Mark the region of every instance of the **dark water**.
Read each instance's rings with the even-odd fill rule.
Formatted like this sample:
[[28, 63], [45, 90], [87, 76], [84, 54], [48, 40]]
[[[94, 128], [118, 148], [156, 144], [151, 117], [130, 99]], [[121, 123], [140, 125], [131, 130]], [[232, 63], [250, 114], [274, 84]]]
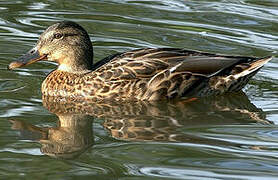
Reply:
[[278, 35], [278, 3], [274, 0], [205, 0], [194, 1], [172, 0], [152, 1], [148, 0], [64, 1], [41, 1], [0, 1], [0, 150], [0, 179], [124, 179], [278, 179], [278, 93], [277, 72], [278, 62], [276, 57], [262, 69], [244, 89], [245, 93], [233, 94], [215, 98], [208, 98], [190, 102], [152, 103], [110, 103], [102, 104], [91, 102], [77, 104], [69, 103], [60, 104], [41, 97], [40, 86], [44, 78], [56, 65], [48, 63], [39, 63], [14, 71], [7, 71], [6, 68], [10, 61], [24, 53], [33, 46], [40, 33], [48, 26], [59, 20], [72, 20], [81, 24], [89, 33], [94, 45], [96, 61], [110, 54], [143, 47], [178, 47], [225, 54], [254, 56], [277, 55]]

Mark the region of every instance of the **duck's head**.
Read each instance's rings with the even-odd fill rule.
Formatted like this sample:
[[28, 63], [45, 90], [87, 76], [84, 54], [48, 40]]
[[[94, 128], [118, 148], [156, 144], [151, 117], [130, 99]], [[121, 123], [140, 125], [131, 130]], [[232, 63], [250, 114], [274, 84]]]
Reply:
[[79, 73], [86, 72], [92, 69], [93, 61], [93, 48], [89, 36], [85, 30], [81, 26], [74, 22], [68, 21], [62, 21], [51, 26], [46, 29], [41, 35], [39, 39], [34, 48], [33, 48], [24, 55], [14, 61], [9, 65], [8, 69], [13, 69], [27, 65], [41, 60], [45, 60], [57, 62], [59, 65], [57, 70], [65, 71], [73, 73]]

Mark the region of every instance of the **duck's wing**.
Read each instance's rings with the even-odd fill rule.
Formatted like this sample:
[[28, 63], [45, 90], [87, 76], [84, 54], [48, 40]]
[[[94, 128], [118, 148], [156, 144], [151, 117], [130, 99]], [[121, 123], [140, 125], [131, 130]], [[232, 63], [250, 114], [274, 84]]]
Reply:
[[[133, 82], [141, 81], [137, 84], [130, 85], [132, 92], [139, 88], [141, 94], [139, 99], [154, 100], [160, 99], [162, 97], [171, 98], [177, 96], [189, 96], [193, 95], [204, 96], [211, 93], [211, 89], [216, 89], [221, 86], [228, 86], [218, 91], [227, 91], [231, 83], [229, 84], [224, 84], [227, 82], [234, 82], [234, 79], [251, 74], [248, 78], [255, 74], [261, 66], [271, 59], [266, 59], [250, 57], [243, 57], [219, 55], [181, 49], [165, 48], [161, 48], [159, 49], [142, 49], [131, 51], [113, 56], [112, 58], [107, 58], [98, 63], [98, 67], [95, 71], [99, 77], [108, 82]], [[250, 79], [246, 79], [243, 84]], [[218, 82], [223, 82], [222, 84]]]
[[[209, 76], [220, 73], [227, 75], [232, 72], [235, 67], [239, 71], [250, 66], [248, 64], [259, 59], [252, 57], [247, 57], [231, 56], [219, 55], [188, 50], [171, 48], [150, 48], [146, 49], [141, 49], [127, 52], [123, 53], [119, 53], [105, 58], [94, 65], [94, 69], [99, 72], [107, 72], [114, 75], [110, 78], [116, 79], [120, 79], [145, 78], [149, 78], [160, 72], [168, 69], [171, 72], [188, 72], [205, 76]], [[237, 67], [237, 65], [242, 65]]]

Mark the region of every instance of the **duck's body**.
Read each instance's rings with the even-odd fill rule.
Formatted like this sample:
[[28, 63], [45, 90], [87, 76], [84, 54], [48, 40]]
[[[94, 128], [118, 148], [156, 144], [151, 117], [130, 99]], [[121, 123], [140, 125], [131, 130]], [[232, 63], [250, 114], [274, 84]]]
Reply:
[[[48, 96], [56, 96], [74, 99], [89, 99], [102, 100], [106, 99], [123, 100], [156, 100], [186, 97], [198, 97], [222, 94], [226, 92], [239, 91], [260, 68], [271, 59], [271, 57], [263, 58], [245, 57], [218, 55], [188, 50], [169, 48], [151, 49], [153, 48], [135, 50], [110, 56], [92, 65], [92, 48], [88, 39], [88, 35], [84, 29], [75, 23], [71, 22], [62, 22], [54, 25], [47, 29], [41, 37], [36, 47], [26, 55], [14, 62], [10, 64], [10, 69], [24, 65], [29, 64], [30, 58], [32, 62], [43, 59], [51, 59], [59, 63], [58, 69], [50, 73], [44, 81], [42, 85], [42, 94]], [[47, 48], [52, 41], [58, 45], [58, 50], [54, 48]], [[62, 39], [55, 31], [62, 32]], [[37, 55], [36, 59], [31, 57]], [[58, 42], [62, 42], [60, 46]], [[29, 58], [28, 62], [25, 61]]]
[[268, 59], [260, 59], [244, 57], [228, 57], [179, 49], [173, 49], [141, 49], [128, 52], [109, 57], [95, 64], [92, 71], [82, 74], [77, 74], [56, 70], [49, 74], [42, 84], [42, 93], [46, 95], [64, 97], [93, 99], [100, 100], [105, 99], [128, 100], [157, 100], [184, 97], [198, 97], [221, 94], [226, 92], [239, 91], [257, 71]]

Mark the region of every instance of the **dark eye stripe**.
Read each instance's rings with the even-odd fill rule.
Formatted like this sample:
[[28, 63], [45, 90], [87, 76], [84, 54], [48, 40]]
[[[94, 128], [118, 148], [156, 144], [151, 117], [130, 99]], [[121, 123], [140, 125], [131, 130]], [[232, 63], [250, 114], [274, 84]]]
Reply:
[[69, 33], [64, 35], [65, 37], [70, 36], [75, 36], [79, 34], [73, 33]]
[[58, 34], [54, 34], [54, 38], [57, 39], [59, 39], [63, 37], [64, 35], [64, 37], [71, 36], [75, 36], [79, 34], [73, 33], [64, 34], [56, 33]]
[[55, 33], [57, 34], [54, 34], [54, 38], [56, 39], [60, 39], [63, 35], [59, 33]]

